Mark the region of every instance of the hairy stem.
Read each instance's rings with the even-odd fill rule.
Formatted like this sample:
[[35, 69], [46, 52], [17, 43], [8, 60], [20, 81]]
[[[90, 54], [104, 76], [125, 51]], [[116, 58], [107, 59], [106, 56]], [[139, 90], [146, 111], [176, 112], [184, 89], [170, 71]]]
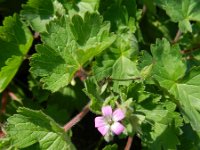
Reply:
[[130, 150], [132, 144], [133, 138], [134, 137], [129, 136], [125, 147], [124, 150]]
[[78, 114], [66, 124], [63, 126], [65, 127], [63, 127], [65, 132], [66, 132], [70, 129], [82, 119], [89, 111], [89, 107], [90, 103], [88, 103], [79, 114]]
[[182, 33], [180, 30], [178, 30], [174, 39], [172, 42], [172, 44], [174, 44], [178, 42]]

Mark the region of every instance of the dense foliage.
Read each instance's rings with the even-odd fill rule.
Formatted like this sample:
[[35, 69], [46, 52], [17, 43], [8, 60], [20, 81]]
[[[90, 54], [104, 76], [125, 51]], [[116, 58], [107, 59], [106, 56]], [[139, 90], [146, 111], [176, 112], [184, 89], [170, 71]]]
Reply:
[[[18, 149], [49, 150], [97, 149], [112, 150], [128, 148], [132, 139], [132, 149], [167, 150], [171, 149], [190, 150], [200, 150], [200, 0], [194, 0], [29, 0], [25, 1], [11, 0], [0, 0], [1, 25], [0, 30], [0, 76], [1, 120], [0, 149], [16, 150]], [[101, 109], [106, 106], [116, 110], [120, 108], [120, 113], [124, 113], [125, 117], [119, 119], [124, 127], [123, 133], [109, 140], [101, 135], [95, 127], [94, 122], [95, 117], [102, 115]]]

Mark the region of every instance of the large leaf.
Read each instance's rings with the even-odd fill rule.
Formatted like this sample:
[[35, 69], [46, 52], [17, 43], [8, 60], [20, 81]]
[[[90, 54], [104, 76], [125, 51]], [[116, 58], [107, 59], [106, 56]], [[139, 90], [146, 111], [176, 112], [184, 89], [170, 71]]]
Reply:
[[18, 114], [16, 114], [8, 118], [8, 124], [6, 129], [9, 136], [11, 140], [13, 145], [17, 148], [25, 148], [34, 144], [38, 142], [41, 150], [53, 150], [57, 149], [62, 150], [71, 150], [75, 149], [68, 136], [64, 131], [59, 125], [55, 123], [56, 122], [40, 111], [36, 111], [25, 108], [22, 108], [18, 109]]
[[178, 105], [181, 110], [182, 114], [186, 116], [189, 120], [194, 130], [199, 131], [200, 131], [200, 127], [199, 123], [200, 119], [200, 115], [198, 111], [200, 110], [199, 104], [200, 102], [200, 93], [199, 95], [200, 87], [200, 75], [199, 68], [192, 69], [187, 76], [185, 76], [186, 70], [186, 66], [184, 62], [182, 60], [179, 48], [176, 45], [171, 47], [169, 43], [165, 39], [161, 40], [163, 41], [157, 40], [156, 44], [151, 47], [152, 52], [153, 56], [154, 64], [152, 75], [154, 75], [152, 77], [158, 82], [160, 86], [168, 90], [169, 93], [173, 95], [176, 100], [178, 100]]
[[30, 25], [35, 31], [40, 32], [46, 31], [46, 26], [50, 21], [54, 19], [58, 16], [65, 14], [65, 11], [61, 3], [60, 3], [56, 0], [47, 0], [43, 1], [39, 0], [30, 0], [26, 3], [28, 4], [23, 5], [23, 10], [21, 11], [21, 15]]
[[139, 73], [137, 69], [137, 64], [134, 60], [137, 56], [138, 47], [137, 46], [137, 42], [134, 36], [131, 32], [126, 32], [122, 33], [119, 33], [117, 39], [114, 44], [110, 47], [109, 51], [106, 51], [102, 56], [97, 58], [97, 63], [95, 64], [93, 68], [94, 74], [98, 81], [104, 79], [102, 78], [110, 77], [115, 81], [114, 86], [115, 89], [117, 89], [119, 84], [120, 85], [125, 85], [130, 84], [131, 80], [124, 81], [120, 81], [120, 80], [133, 78], [139, 75]]
[[3, 25], [5, 26], [0, 27], [0, 45], [1, 45], [0, 49], [1, 53], [0, 58], [0, 69], [1, 67], [0, 74], [0, 92], [2, 92], [6, 87], [15, 75], [19, 68], [32, 43], [33, 38], [32, 37], [31, 33], [27, 27], [20, 20], [19, 16], [15, 14], [13, 17], [8, 17], [4, 20]]
[[178, 83], [174, 84], [174, 85], [170, 90], [169, 89], [170, 93], [174, 94], [176, 98], [180, 100], [180, 104], [182, 109], [183, 114], [188, 118], [191, 123], [191, 125], [195, 131], [200, 131], [200, 123], [199, 125], [200, 117], [200, 113], [199, 115], [200, 107], [200, 69], [198, 66], [197, 68], [193, 68], [187, 76], [182, 80]]
[[151, 50], [153, 57], [153, 78], [157, 80], [161, 86], [166, 88], [169, 89], [174, 85], [176, 81], [185, 75], [186, 70], [186, 66], [184, 62], [183, 63], [182, 58], [179, 47], [178, 45], [174, 45], [171, 47], [169, 42], [165, 39], [160, 40], [158, 39], [155, 44], [151, 46]]
[[177, 148], [180, 149], [196, 150], [200, 149], [200, 133], [198, 132], [193, 131], [190, 125], [188, 124], [186, 124], [182, 129], [183, 133], [180, 137], [181, 142], [182, 144]]
[[155, 150], [169, 150], [167, 149], [175, 150], [177, 149], [176, 146], [181, 143], [179, 143], [179, 140], [177, 136], [176, 129], [172, 126], [170, 126], [158, 123], [155, 123], [153, 130], [155, 131], [151, 132], [151, 137], [152, 135], [153, 142], [150, 146], [150, 149]]
[[178, 22], [179, 23], [179, 27], [183, 33], [188, 31], [192, 32], [192, 28], [190, 22], [191, 21], [200, 21], [200, 8], [199, 10], [200, 5], [200, 1], [196, 0], [156, 0], [156, 1], [166, 12], [174, 22]]
[[183, 121], [179, 113], [175, 112], [176, 108], [175, 104], [169, 101], [165, 100], [165, 102], [157, 101], [160, 99], [157, 95], [156, 97], [153, 97], [149, 98], [145, 101], [137, 108], [137, 112], [144, 113], [145, 117], [145, 119], [144, 123], [147, 122], [152, 122], [150, 123], [149, 124], [151, 129], [151, 133], [147, 132], [149, 129], [146, 130], [147, 126], [147, 125], [143, 124], [142, 129], [144, 133], [141, 138], [142, 138], [144, 143], [148, 143], [148, 148], [154, 150], [158, 150], [165, 149], [163, 150], [173, 149], [175, 150], [178, 144], [179, 146], [180, 142], [178, 138], [180, 134], [180, 128], [182, 125], [182, 121]]
[[66, 86], [72, 79], [76, 71], [77, 71], [88, 61], [100, 53], [113, 43], [115, 39], [115, 36], [109, 34], [109, 23], [102, 23], [102, 17], [97, 14], [92, 14], [86, 13], [84, 19], [78, 15], [73, 16], [72, 21], [67, 17], [63, 17], [51, 22], [47, 29], [48, 31], [47, 33], [43, 33], [42, 36], [43, 45], [37, 45], [37, 53], [32, 56], [31, 63], [31, 72], [36, 76], [42, 77], [41, 81], [44, 83], [44, 88], [52, 91], [56, 91], [60, 88]]

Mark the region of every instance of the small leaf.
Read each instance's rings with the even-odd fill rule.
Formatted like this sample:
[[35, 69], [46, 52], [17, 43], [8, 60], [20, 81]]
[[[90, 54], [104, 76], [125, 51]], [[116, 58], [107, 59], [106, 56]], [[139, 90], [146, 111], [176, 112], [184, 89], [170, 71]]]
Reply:
[[85, 83], [85, 85], [86, 89], [85, 87], [84, 91], [88, 97], [89, 97], [91, 101], [90, 105], [90, 109], [94, 112], [98, 114], [101, 114], [101, 109], [104, 101], [100, 94], [98, 93], [100, 93], [100, 89], [97, 84], [97, 80], [96, 82], [95, 78], [90, 78], [86, 80]]
[[65, 11], [61, 3], [60, 3], [56, 0], [47, 0], [43, 1], [39, 0], [28, 0], [27, 4], [23, 5], [22, 4], [23, 9], [21, 12], [21, 16], [27, 21], [34, 30], [38, 32], [42, 32], [46, 31], [46, 26], [50, 21], [54, 19], [58, 16], [64, 15], [65, 13]]
[[196, 0], [156, 0], [156, 3], [163, 8], [170, 17], [174, 22], [179, 22], [179, 28], [180, 28], [182, 32], [188, 32], [186, 31], [192, 32], [192, 30], [191, 25], [189, 21], [200, 21], [200, 8], [199, 10], [200, 5], [200, 1]]
[[[82, 0], [80, 1], [74, 1], [75, 4], [73, 6], [71, 3], [72, 7], [72, 9], [71, 7], [68, 11], [69, 16], [73, 16], [73, 15], [77, 14], [83, 17], [86, 12], [88, 12], [93, 13], [98, 11], [98, 9], [100, 1], [98, 0]], [[69, 3], [70, 2], [65, 1], [67, 2], [64, 1], [63, 3], [62, 1], [63, 5], [68, 5], [68, 8], [70, 4]]]

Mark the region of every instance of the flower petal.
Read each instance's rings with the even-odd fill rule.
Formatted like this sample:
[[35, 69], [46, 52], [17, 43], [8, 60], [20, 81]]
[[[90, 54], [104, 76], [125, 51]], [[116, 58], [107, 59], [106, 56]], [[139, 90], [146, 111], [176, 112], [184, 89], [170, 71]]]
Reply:
[[111, 106], [106, 106], [102, 107], [102, 112], [103, 116], [111, 116], [112, 114], [112, 110]]
[[110, 126], [108, 125], [107, 125], [97, 128], [98, 130], [103, 136], [106, 135], [109, 130]]
[[121, 123], [117, 122], [116, 121], [113, 125], [112, 123], [111, 130], [111, 131], [115, 133], [117, 135], [121, 134], [123, 132], [124, 128], [124, 127]]
[[106, 123], [104, 119], [104, 117], [100, 116], [98, 117], [96, 117], [95, 120], [95, 127], [101, 127], [106, 125]]
[[123, 113], [122, 109], [118, 109], [120, 108], [116, 109], [113, 113], [113, 119], [112, 117], [113, 121], [115, 121], [116, 122], [122, 120], [125, 116], [124, 111]]

